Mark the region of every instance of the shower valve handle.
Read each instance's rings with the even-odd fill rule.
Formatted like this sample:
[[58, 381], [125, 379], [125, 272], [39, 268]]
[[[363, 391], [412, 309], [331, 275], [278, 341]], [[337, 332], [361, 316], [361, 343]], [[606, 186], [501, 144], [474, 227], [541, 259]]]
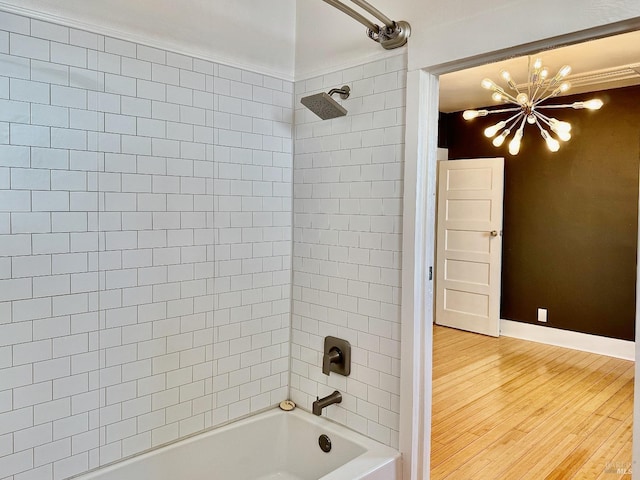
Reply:
[[322, 370], [324, 375], [329, 375], [331, 370], [331, 364], [334, 363], [338, 364], [342, 363], [342, 352], [338, 348], [334, 347], [328, 353], [323, 356], [323, 366]]

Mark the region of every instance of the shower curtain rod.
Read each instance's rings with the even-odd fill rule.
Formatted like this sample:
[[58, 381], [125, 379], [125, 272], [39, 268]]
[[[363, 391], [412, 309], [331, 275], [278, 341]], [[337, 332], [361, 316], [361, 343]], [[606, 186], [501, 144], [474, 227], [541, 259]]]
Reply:
[[365, 0], [350, 0], [355, 4], [382, 22], [385, 25], [382, 27], [372, 22], [357, 11], [337, 0], [322, 0], [326, 3], [348, 15], [366, 27], [368, 37], [381, 44], [384, 49], [394, 49], [405, 45], [411, 33], [411, 28], [408, 22], [402, 21], [395, 22], [383, 14]]

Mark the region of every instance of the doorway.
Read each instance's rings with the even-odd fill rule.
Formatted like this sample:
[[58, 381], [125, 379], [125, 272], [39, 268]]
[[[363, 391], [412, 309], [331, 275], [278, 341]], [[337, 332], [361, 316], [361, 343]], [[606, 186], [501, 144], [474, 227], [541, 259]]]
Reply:
[[[431, 370], [423, 366], [430, 366], [433, 338], [430, 330], [433, 316], [433, 287], [428, 268], [434, 262], [435, 228], [434, 198], [436, 194], [435, 179], [438, 97], [438, 75], [515, 55], [527, 54], [562, 43], [567, 44], [638, 29], [638, 21], [621, 24], [612, 24], [551, 39], [499, 52], [432, 67], [429, 71], [421, 70], [410, 71], [408, 77], [407, 130], [405, 178], [417, 178], [415, 185], [408, 181], [405, 187], [405, 218], [416, 219], [409, 225], [405, 225], [404, 251], [412, 254], [405, 254], [403, 268], [403, 284], [415, 286], [411, 291], [403, 292], [403, 385], [414, 394], [404, 407], [403, 427], [409, 433], [401, 440], [401, 447], [407, 456], [411, 470], [407, 473], [413, 478], [428, 478], [430, 425]], [[636, 311], [636, 325], [640, 315]]]
[[[506, 284], [507, 301], [510, 295], [515, 296], [510, 290], [516, 290], [519, 302], [524, 304], [523, 297], [533, 290], [533, 297], [539, 298], [540, 294], [532, 284], [538, 282], [543, 283], [545, 278], [551, 290], [560, 290], [565, 286], [561, 279], [553, 277], [555, 267], [548, 270], [548, 274], [540, 277], [536, 276], [535, 272], [537, 267], [543, 268], [548, 261], [545, 256], [549, 251], [535, 251], [535, 242], [545, 240], [545, 249], [551, 251], [557, 246], [553, 244], [559, 238], [562, 243], [563, 226], [568, 224], [567, 236], [576, 236], [582, 226], [587, 232], [596, 225], [597, 212], [591, 213], [593, 223], [583, 224], [578, 220], [574, 226], [567, 223], [571, 221], [571, 215], [565, 217], [563, 221], [554, 227], [554, 215], [562, 216], [567, 213], [567, 207], [576, 196], [577, 210], [592, 212], [620, 195], [623, 189], [624, 178], [616, 179], [612, 192], [597, 190], [605, 185], [606, 179], [602, 174], [597, 173], [598, 167], [590, 162], [586, 167], [594, 172], [578, 171], [585, 168], [585, 164], [581, 164], [581, 160], [588, 160], [588, 154], [576, 144], [586, 143], [589, 139], [581, 138], [590, 135], [589, 127], [603, 129], [595, 114], [592, 118], [587, 117], [587, 121], [581, 124], [576, 122], [578, 134], [562, 149], [570, 150], [560, 158], [544, 151], [544, 143], [538, 134], [523, 147], [528, 150], [517, 157], [506, 158], [511, 161], [512, 169], [512, 175], [517, 177], [519, 183], [514, 187], [512, 182], [510, 195], [511, 205], [511, 219], [507, 218], [506, 234], [511, 234], [511, 251], [519, 249], [526, 250], [526, 254], [519, 259], [516, 255], [512, 255], [512, 262], [505, 278], [516, 285]], [[464, 140], [453, 142], [454, 158], [466, 158], [475, 155], [479, 148], [482, 152], [480, 156], [487, 156], [493, 154], [502, 154], [498, 149], [494, 148], [481, 133], [483, 129], [499, 120], [493, 118], [478, 126], [477, 122], [458, 136]], [[568, 280], [578, 283], [582, 276], [578, 272], [583, 261], [593, 255], [586, 255], [580, 251], [581, 247], [580, 241], [588, 236], [594, 247], [598, 245], [596, 249], [602, 249], [603, 245], [596, 240], [597, 234], [590, 233], [581, 235], [570, 245], [566, 242], [562, 244], [563, 253], [561, 258], [556, 258], [556, 262], [558, 271], [555, 277], [562, 277], [561, 262], [571, 263], [570, 258], [574, 252], [577, 259], [577, 265], [567, 271]], [[630, 217], [624, 223], [633, 222], [633, 232], [625, 233], [634, 243], [633, 251], [629, 250], [625, 265], [635, 267], [634, 260], [636, 256], [635, 243], [637, 236], [637, 210], [636, 210], [638, 195], [637, 161], [633, 162], [626, 161], [634, 165], [627, 165], [632, 173], [635, 167], [635, 177], [632, 183], [633, 190], [627, 196], [626, 210]], [[627, 274], [624, 287], [629, 298], [623, 315], [613, 315], [613, 323], [619, 318], [632, 319], [635, 311], [635, 302], [633, 296], [635, 292], [635, 268]], [[588, 328], [585, 316], [579, 311], [583, 304], [588, 304], [595, 299], [595, 294], [575, 299], [576, 305], [570, 309], [580, 321], [580, 327]], [[530, 224], [534, 225], [540, 220], [540, 229], [535, 233], [535, 238], [519, 235], [518, 228], [526, 231]], [[588, 195], [592, 198], [581, 198], [581, 193], [587, 193], [584, 189], [584, 175], [591, 177], [594, 182], [589, 189]], [[608, 89], [600, 94], [604, 94], [611, 111], [615, 108], [615, 95]], [[633, 150], [632, 160], [637, 160], [637, 143], [633, 141], [637, 137], [637, 132], [632, 132], [633, 139], [626, 139], [623, 143], [631, 141], [634, 147], [628, 150]], [[621, 304], [610, 295], [603, 295], [603, 303], [614, 302], [608, 309], [613, 310]], [[599, 116], [608, 128], [615, 116]], [[626, 332], [628, 341], [633, 339], [633, 323], [631, 323]], [[467, 125], [462, 121], [456, 122], [452, 120], [454, 128], [463, 128]], [[595, 145], [605, 150], [609, 148], [606, 144], [606, 139], [602, 138], [598, 141], [603, 145]], [[546, 234], [543, 228], [544, 223], [548, 226], [547, 231], [552, 231], [553, 235], [545, 239]], [[525, 281], [529, 283], [518, 292], [518, 281]], [[606, 172], [614, 162], [610, 158], [607, 164], [602, 164]], [[552, 313], [559, 317], [561, 308], [558, 304], [556, 309], [551, 309]], [[609, 267], [613, 268], [613, 261], [600, 266], [602, 271]], [[592, 41], [585, 47], [593, 52], [596, 47]], [[626, 87], [620, 95], [628, 96], [629, 90], [636, 87]], [[445, 87], [449, 76], [445, 75], [441, 80], [441, 86]], [[615, 76], [615, 69], [605, 64], [606, 70]], [[466, 108], [485, 108], [486, 103], [478, 105], [471, 105]], [[438, 233], [438, 255], [442, 251], [440, 243], [442, 237]], [[605, 325], [601, 321], [600, 328], [609, 327], [615, 332], [615, 325]], [[556, 193], [560, 200], [557, 205], [553, 205], [553, 197]], [[522, 259], [530, 263], [526, 266], [514, 263]], [[612, 219], [610, 211], [606, 217], [606, 222], [609, 226]], [[545, 203], [552, 203], [550, 211], [544, 211]], [[617, 241], [622, 234], [613, 234], [611, 240]], [[555, 190], [545, 190], [546, 183], [554, 186]], [[530, 188], [533, 195], [529, 197], [521, 192], [526, 192]], [[586, 91], [588, 87], [583, 79], [581, 89]], [[588, 76], [595, 78], [596, 74], [582, 74], [582, 79]], [[573, 116], [577, 119], [585, 112], [576, 112]], [[442, 289], [436, 284], [438, 300]], [[567, 298], [568, 293], [558, 293], [569, 303]], [[515, 215], [526, 220], [520, 222], [514, 220]], [[620, 250], [619, 245], [610, 249], [605, 247], [604, 250]], [[442, 182], [440, 182], [439, 197], [442, 198]], [[616, 132], [616, 136], [624, 137], [624, 132]], [[439, 306], [436, 310], [437, 317], [442, 313]], [[494, 67], [495, 72], [494, 77], [500, 71], [499, 67]], [[536, 311], [532, 306], [530, 321]], [[518, 175], [526, 169], [528, 176]], [[525, 136], [530, 136], [534, 133], [538, 133], [536, 128], [536, 132], [527, 132]], [[589, 205], [591, 200], [598, 204], [594, 207]], [[434, 343], [434, 351], [439, 351], [439, 346]], [[604, 315], [596, 315], [599, 319], [608, 318]], [[477, 85], [476, 90], [487, 95]], [[545, 52], [541, 55], [546, 58], [550, 52]], [[615, 82], [609, 82], [604, 88], [611, 86]], [[533, 245], [525, 247], [527, 240]], [[579, 186], [570, 183], [573, 179]], [[440, 280], [441, 272], [435, 277]], [[439, 258], [436, 265], [442, 265]], [[465, 70], [464, 76], [475, 76], [472, 74], [467, 75]], [[522, 204], [518, 206], [518, 200], [522, 200]], [[517, 206], [522, 207], [517, 214]], [[506, 308], [508, 312], [510, 306], [508, 302]], [[470, 138], [477, 134], [478, 139]], [[592, 245], [583, 245], [590, 249]], [[583, 291], [580, 287], [574, 291]], [[580, 217], [589, 216], [583, 213]], [[459, 75], [459, 71], [451, 75]], [[567, 103], [567, 101], [559, 101], [559, 103]], [[633, 37], [637, 34], [627, 34]], [[569, 54], [566, 58], [573, 58]], [[571, 168], [567, 168], [567, 164], [571, 165]], [[568, 179], [565, 174], [572, 177]], [[435, 319], [440, 323], [439, 317]], [[487, 66], [480, 69], [486, 70]], [[577, 47], [573, 47], [574, 53]], [[458, 112], [455, 116], [461, 116]], [[558, 112], [558, 118], [562, 118]], [[581, 266], [589, 266], [587, 263]], [[529, 278], [517, 278], [527, 276]], [[606, 290], [606, 286], [600, 288]], [[617, 286], [617, 290], [623, 290]], [[544, 302], [541, 306], [547, 306]], [[542, 149], [536, 148], [541, 145]], [[594, 124], [589, 126], [588, 122]], [[517, 272], [520, 266], [521, 271]], [[545, 288], [547, 285], [540, 285]], [[575, 213], [571, 214], [578, 217]], [[542, 202], [539, 198], [543, 198]]]

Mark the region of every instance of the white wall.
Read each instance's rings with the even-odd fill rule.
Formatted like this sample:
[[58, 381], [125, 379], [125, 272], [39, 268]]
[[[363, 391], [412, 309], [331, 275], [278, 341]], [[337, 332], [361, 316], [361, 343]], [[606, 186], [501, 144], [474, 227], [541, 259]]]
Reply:
[[175, 51], [289, 80], [293, 80], [294, 66], [295, 18], [296, 8], [295, 0], [218, 0], [212, 1], [132, 0], [1, 0], [0, 8], [7, 8], [39, 18], [50, 19], [67, 25], [78, 26], [92, 31]]
[[291, 246], [291, 211], [293, 84], [276, 78], [0, 11], [0, 477], [4, 480], [60, 480], [275, 405], [288, 396]]
[[[343, 394], [343, 403], [325, 410], [329, 417], [379, 441], [397, 448], [399, 443], [400, 371], [400, 317], [402, 238], [402, 214], [406, 64], [406, 56], [396, 56], [303, 81], [296, 82], [296, 135], [294, 165], [294, 228], [291, 396], [301, 407], [309, 409], [316, 396], [325, 396], [337, 389]], [[323, 121], [298, 103], [300, 98], [344, 84], [351, 86], [351, 98], [341, 102], [349, 112], [346, 117]], [[332, 373], [327, 377], [321, 373], [324, 338], [330, 335], [346, 339], [352, 344], [352, 369], [349, 378]]]

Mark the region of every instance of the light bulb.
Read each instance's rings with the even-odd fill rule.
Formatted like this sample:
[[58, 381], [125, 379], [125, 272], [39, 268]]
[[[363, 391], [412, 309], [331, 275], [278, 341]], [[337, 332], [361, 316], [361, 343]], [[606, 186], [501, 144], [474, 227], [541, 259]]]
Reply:
[[550, 118], [549, 121], [551, 128], [555, 131], [562, 131], [567, 132], [571, 131], [572, 127], [570, 123], [553, 118]]
[[545, 139], [547, 146], [551, 152], [556, 152], [559, 150], [560, 146], [559, 142], [555, 139], [545, 130], [541, 130], [541, 134], [544, 139]]
[[520, 149], [521, 141], [523, 135], [523, 131], [522, 129], [518, 129], [514, 135], [514, 137], [509, 144], [509, 153], [512, 155], [516, 155], [518, 154]]
[[549, 70], [546, 67], [542, 69], [539, 74], [541, 79], [543, 80], [547, 78], [549, 74]]
[[600, 109], [603, 105], [603, 101], [599, 99], [594, 99], [584, 102], [584, 108], [586, 108], [592, 110], [596, 110]]
[[571, 67], [568, 65], [566, 65], [561, 68], [556, 76], [559, 79], [566, 77], [571, 71]]
[[482, 88], [484, 88], [490, 90], [496, 88], [497, 86], [491, 79], [487, 78], [486, 78], [482, 80], [481, 83]]
[[489, 112], [486, 110], [467, 110], [463, 112], [463, 118], [466, 120], [470, 120], [478, 117], [482, 117], [488, 115]]
[[570, 89], [571, 85], [569, 82], [564, 82], [554, 90], [550, 96], [554, 97], [566, 92]]
[[509, 129], [505, 129], [500, 135], [496, 136], [492, 142], [495, 147], [499, 147], [503, 144], [506, 137], [510, 134], [510, 130]]
[[588, 108], [586, 109], [596, 110], [602, 107], [603, 103], [600, 99], [595, 99], [587, 101], [581, 102], [583, 101], [571, 103], [571, 107], [575, 109], [581, 109]]
[[533, 66], [535, 70], [539, 70], [542, 66], [542, 62], [541, 58], [537, 58], [535, 61]]
[[517, 90], [517, 89], [516, 85], [511, 76], [509, 72], [505, 70], [501, 70], [500, 74], [503, 79], [509, 86], [512, 90]]
[[494, 125], [489, 127], [484, 130], [484, 135], [489, 138], [493, 137], [499, 131], [505, 126], [506, 122], [504, 121], [500, 121]]
[[498, 92], [494, 92], [492, 95], [492, 99], [497, 102], [499, 102], [503, 101], [503, 99], [502, 94]]
[[565, 141], [565, 142], [570, 140], [571, 139], [571, 135], [568, 131], [564, 130], [560, 130], [552, 126], [551, 125], [551, 130], [557, 135], [560, 140]]
[[534, 124], [536, 123], [536, 119], [535, 115], [531, 114], [530, 113], [527, 117], [527, 122], [530, 124]]
[[528, 103], [529, 99], [528, 95], [525, 93], [520, 93], [516, 98], [516, 99], [519, 104], [524, 106], [525, 105]]

